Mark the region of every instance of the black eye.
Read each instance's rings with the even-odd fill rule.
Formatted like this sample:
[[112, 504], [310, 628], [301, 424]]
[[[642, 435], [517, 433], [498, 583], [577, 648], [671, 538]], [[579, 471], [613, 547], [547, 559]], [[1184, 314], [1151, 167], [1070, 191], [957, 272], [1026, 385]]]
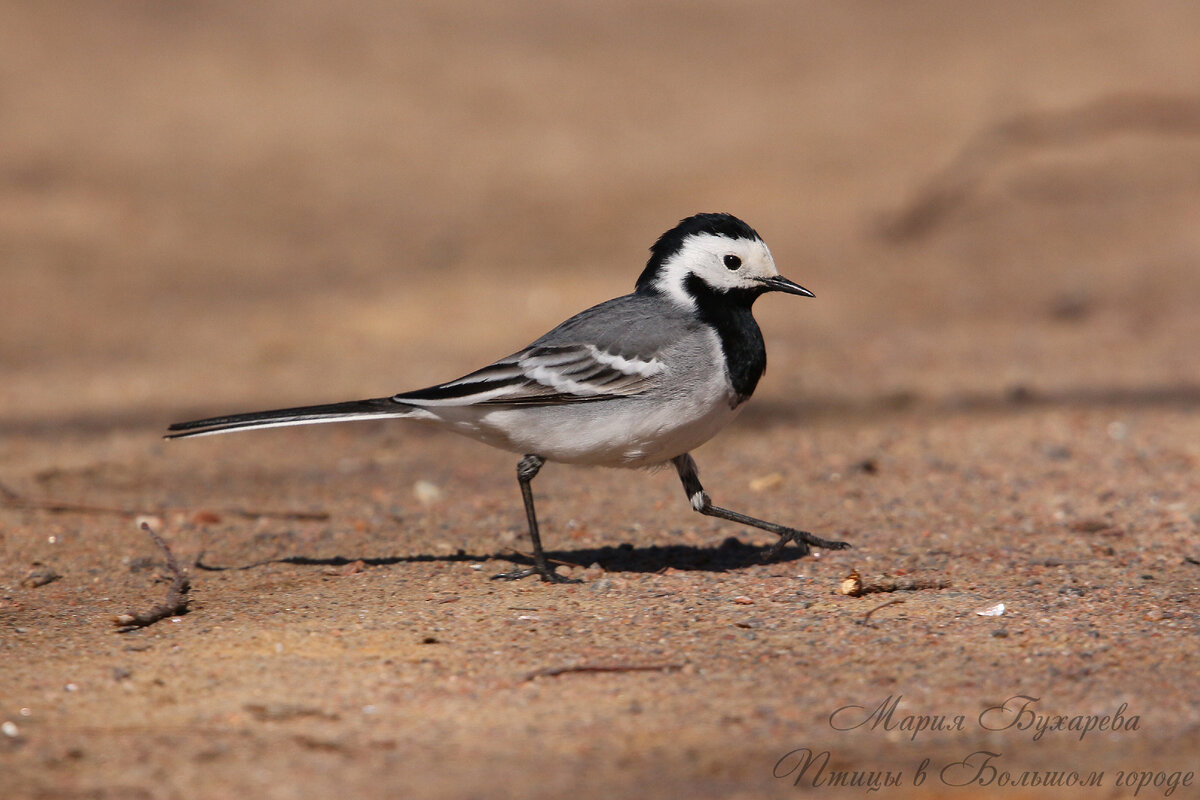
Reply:
[[730, 254], [726, 254], [723, 259], [724, 265], [730, 270], [737, 270], [742, 264], [741, 258], [736, 255]]

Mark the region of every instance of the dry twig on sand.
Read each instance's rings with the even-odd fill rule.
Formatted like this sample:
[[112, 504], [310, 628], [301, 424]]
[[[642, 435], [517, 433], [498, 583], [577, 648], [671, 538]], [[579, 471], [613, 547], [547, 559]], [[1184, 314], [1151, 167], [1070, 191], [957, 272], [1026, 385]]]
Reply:
[[163, 602], [146, 611], [134, 614], [126, 613], [112, 618], [115, 624], [126, 630], [148, 626], [162, 619], [186, 613], [188, 609], [190, 582], [189, 574], [180, 568], [166, 541], [153, 530], [148, 523], [143, 522], [140, 527], [148, 533], [165, 555], [167, 567], [173, 577]]
[[906, 601], [902, 598], [896, 598], [883, 603], [868, 610], [859, 622], [859, 624], [869, 627], [876, 627], [870, 621], [871, 616], [878, 611], [884, 608], [894, 605], [901, 604]]
[[582, 664], [560, 667], [545, 668], [529, 672], [523, 680], [529, 681], [539, 677], [551, 677], [569, 673], [603, 673], [630, 672], [648, 672], [657, 671], [662, 672], [677, 671], [683, 667], [678, 664], [646, 665], [629, 664], [595, 665]]

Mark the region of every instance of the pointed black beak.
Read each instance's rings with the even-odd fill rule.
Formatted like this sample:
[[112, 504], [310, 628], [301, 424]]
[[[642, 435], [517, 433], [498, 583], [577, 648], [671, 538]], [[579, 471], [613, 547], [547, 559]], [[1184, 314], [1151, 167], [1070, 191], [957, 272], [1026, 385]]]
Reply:
[[782, 276], [777, 276], [762, 280], [768, 291], [776, 291], [808, 297], [816, 297], [813, 293], [796, 283]]

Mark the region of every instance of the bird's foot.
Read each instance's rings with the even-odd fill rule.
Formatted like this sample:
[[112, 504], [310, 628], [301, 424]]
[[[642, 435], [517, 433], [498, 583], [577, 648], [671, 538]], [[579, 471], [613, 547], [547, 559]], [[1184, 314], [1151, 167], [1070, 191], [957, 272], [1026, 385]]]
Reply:
[[800, 551], [801, 556], [808, 554], [814, 546], [824, 549], [833, 550], [851, 549], [851, 545], [846, 542], [823, 539], [805, 531], [794, 529], [784, 529], [784, 532], [778, 532], [780, 539], [763, 553], [763, 561], [771, 561], [778, 557], [784, 546], [790, 542], [794, 543]]
[[550, 583], [581, 583], [582, 581], [565, 577], [557, 573], [554, 568], [546, 566], [540, 567], [535, 566], [496, 574], [492, 576], [492, 580], [498, 580], [513, 581], [536, 575], [540, 577], [542, 581]]

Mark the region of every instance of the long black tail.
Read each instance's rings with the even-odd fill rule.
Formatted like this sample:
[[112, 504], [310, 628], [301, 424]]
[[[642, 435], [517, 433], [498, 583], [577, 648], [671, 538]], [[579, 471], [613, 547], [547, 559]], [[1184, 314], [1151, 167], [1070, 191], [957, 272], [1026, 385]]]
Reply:
[[398, 402], [390, 397], [238, 414], [172, 424], [165, 438], [172, 439], [221, 433], [242, 430], [367, 419], [411, 416], [419, 412], [413, 406]]

